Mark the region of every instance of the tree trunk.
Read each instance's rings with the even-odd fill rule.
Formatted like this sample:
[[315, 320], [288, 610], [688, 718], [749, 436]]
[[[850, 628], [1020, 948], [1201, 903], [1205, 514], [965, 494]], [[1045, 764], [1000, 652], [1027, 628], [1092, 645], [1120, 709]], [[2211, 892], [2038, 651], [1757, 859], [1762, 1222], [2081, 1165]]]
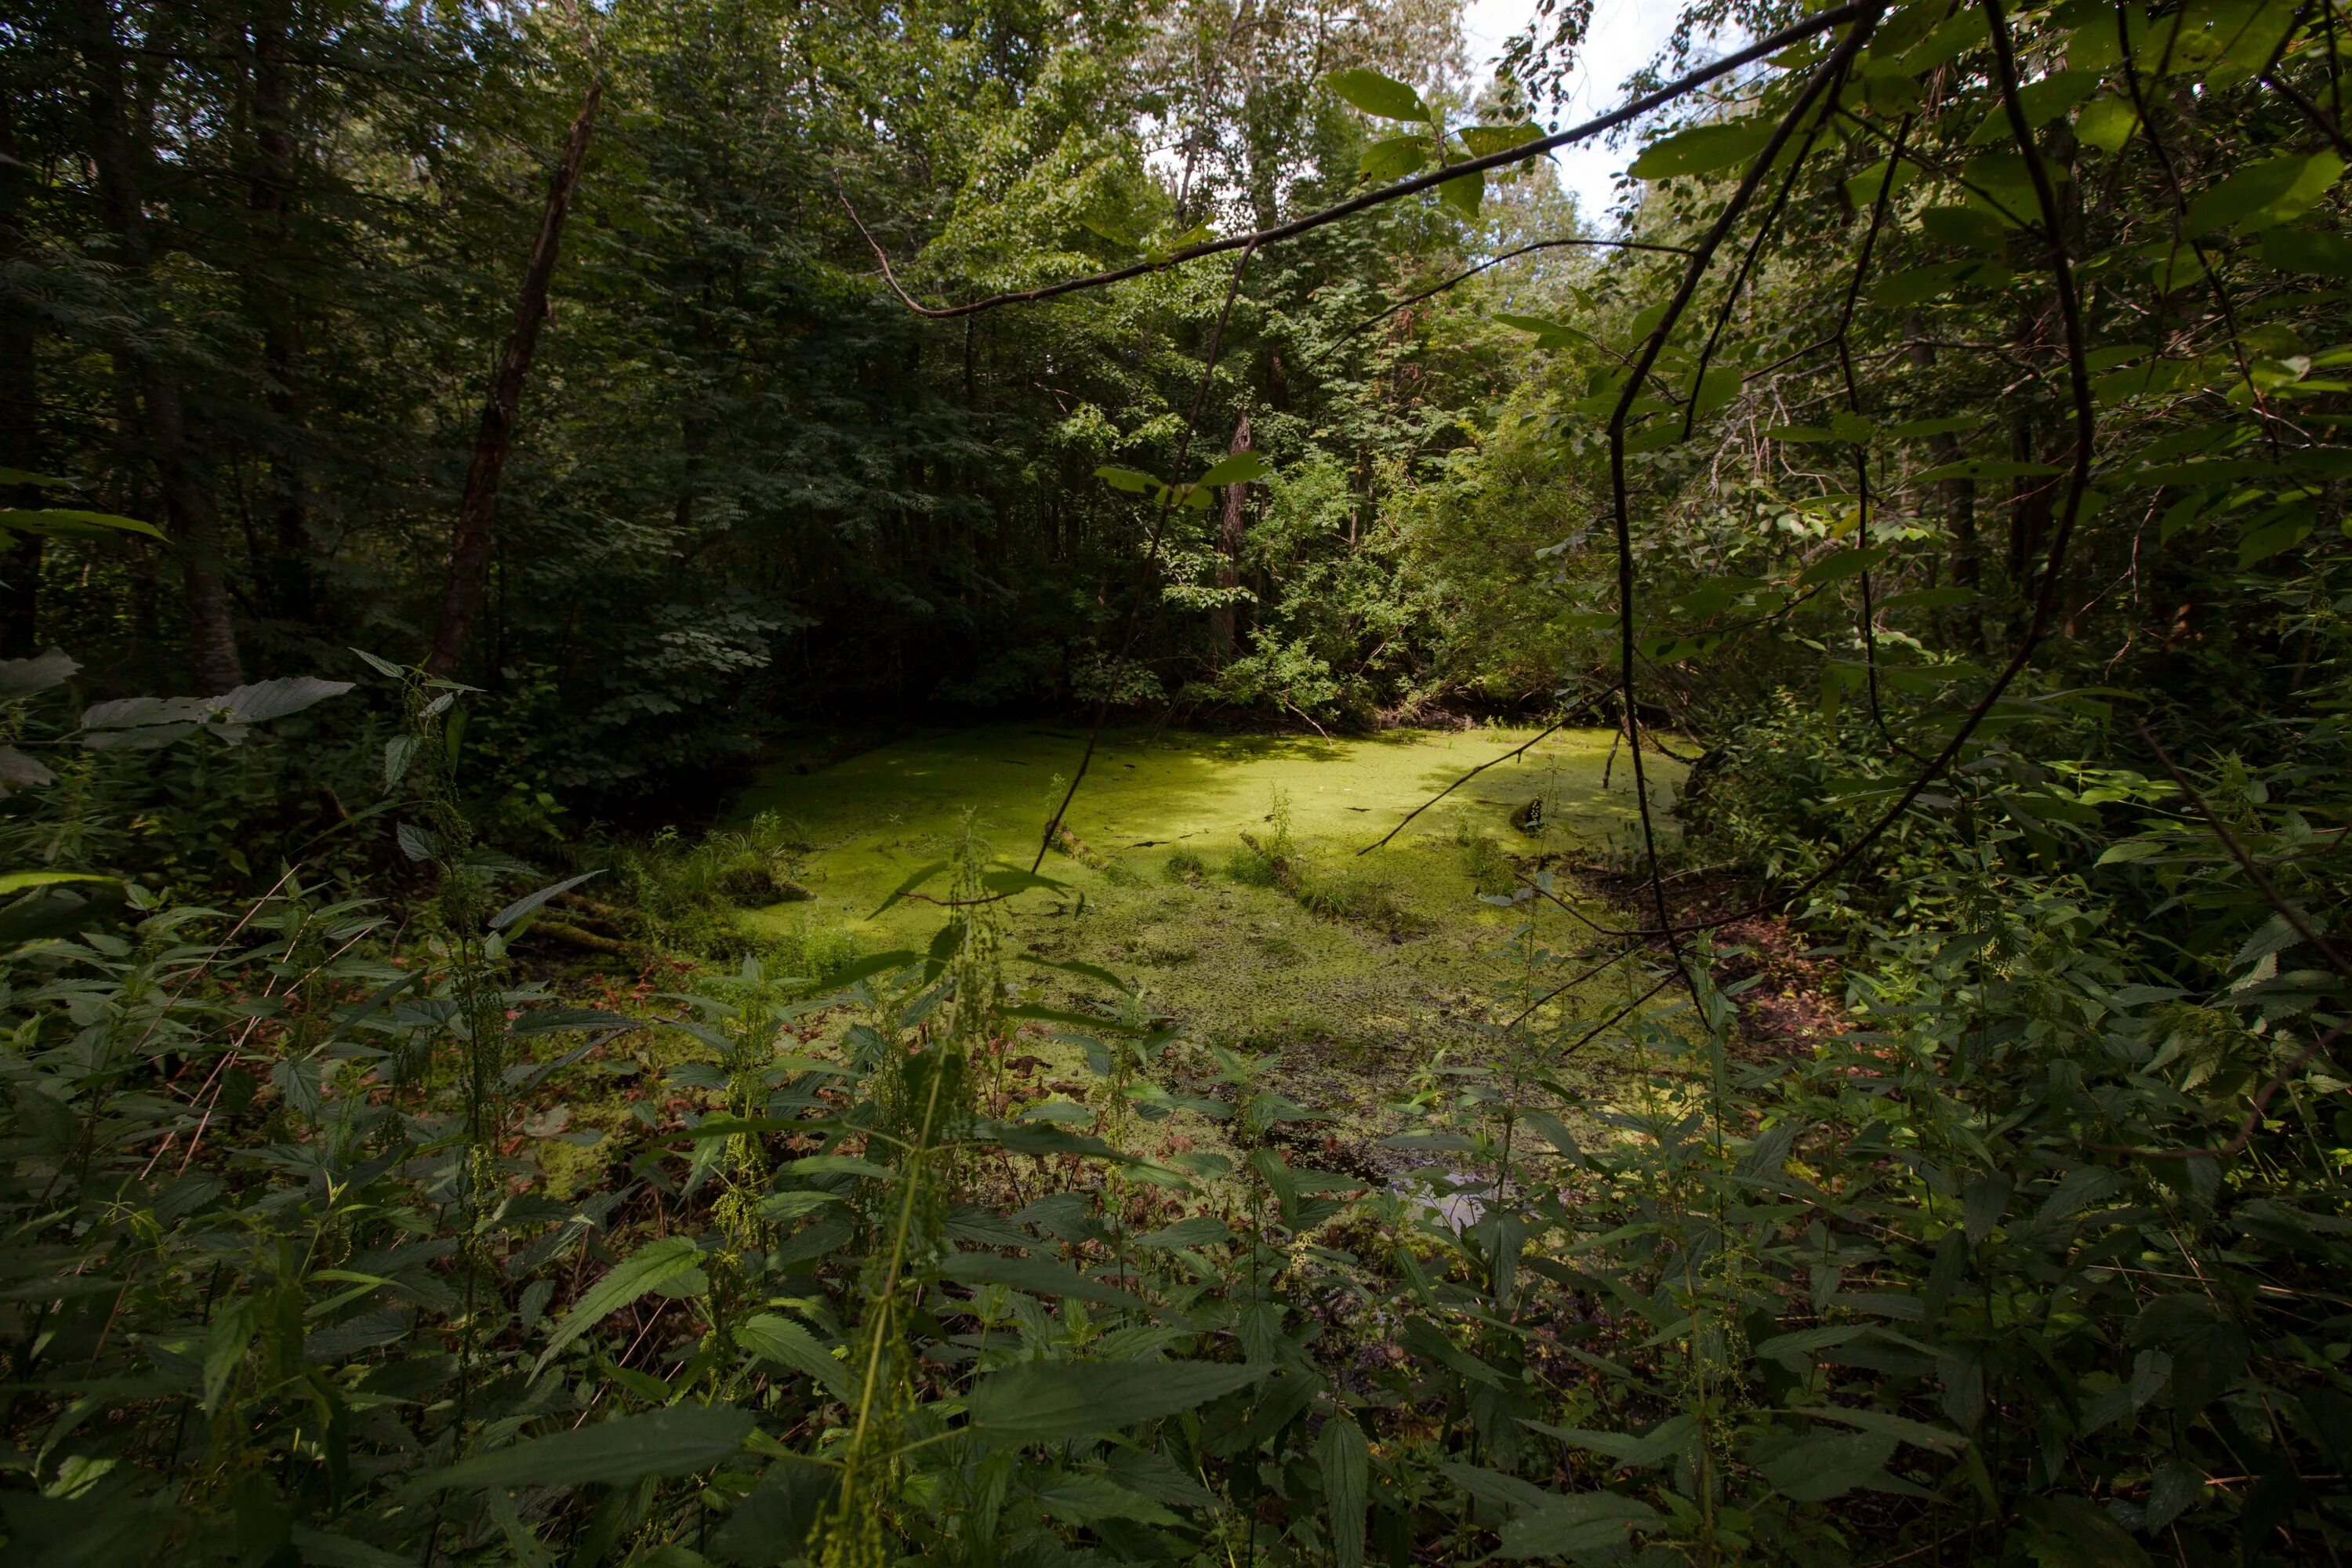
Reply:
[[[298, 382], [303, 332], [294, 302], [299, 292], [257, 267], [245, 271], [247, 310], [259, 327], [268, 407], [276, 423], [270, 443], [272, 541], [264, 587], [270, 614], [288, 621], [314, 619], [309, 521], [299, 456], [301, 407]], [[292, 254], [291, 217], [297, 173], [291, 96], [287, 62], [289, 5], [277, 0], [259, 7], [253, 26], [253, 150], [247, 180], [256, 256], [285, 258]]]
[[[1980, 593], [1982, 574], [1976, 524], [1976, 482], [1969, 478], [1957, 477], [1939, 481], [1950, 538], [1949, 576], [1953, 585]], [[1980, 602], [1956, 606], [1955, 615], [1964, 644], [1972, 651], [1982, 655], [1987, 649]], [[1937, 363], [1934, 346], [1924, 340], [1925, 326], [1916, 312], [1907, 319], [1908, 357], [1915, 368], [1929, 369]], [[1965, 453], [1956, 435], [1945, 431], [1928, 437], [1928, 448], [1936, 467], [1952, 466], [1961, 462]]]
[[460, 665], [479, 607], [492, 556], [494, 518], [500, 475], [511, 444], [520, 394], [534, 357], [562, 234], [601, 100], [601, 81], [591, 81], [553, 175], [541, 227], [523, 279], [508, 342], [481, 412], [476, 447], [461, 497], [445, 591], [425, 668], [442, 677], [453, 676]]
[[[16, 310], [0, 307], [0, 465], [31, 472], [41, 470], [35, 331], [30, 321]], [[37, 617], [43, 541], [38, 534], [25, 534], [11, 542], [0, 562], [0, 658], [25, 658], [37, 652]], [[24, 213], [26, 183], [5, 95], [0, 93], [0, 265], [16, 259], [26, 248]], [[36, 486], [0, 487], [0, 505], [37, 508], [43, 502]]]
[[[1221, 550], [1223, 557], [1217, 569], [1216, 584], [1221, 591], [1237, 590], [1241, 584], [1241, 563], [1246, 537], [1244, 510], [1247, 485], [1234, 484], [1223, 488]], [[1237, 653], [1238, 601], [1230, 600], [1214, 605], [1210, 613], [1213, 656], [1219, 669], [1231, 662]], [[1237, 425], [1228, 449], [1232, 455], [1250, 449], [1251, 434], [1248, 417], [1244, 414]]]
[[[171, 367], [151, 350], [135, 344], [113, 352], [118, 374], [135, 379], [141, 392], [148, 450], [158, 472], [167, 526], [181, 561], [191, 669], [202, 695], [223, 693], [244, 682], [222, 564], [219, 531], [199, 460], [187, 441], [183, 391]], [[120, 264], [136, 282], [149, 282], [153, 258], [142, 191], [145, 153], [131, 139], [122, 73], [121, 50], [107, 0], [81, 0], [77, 16], [84, 36], [93, 159], [102, 205], [114, 231]]]

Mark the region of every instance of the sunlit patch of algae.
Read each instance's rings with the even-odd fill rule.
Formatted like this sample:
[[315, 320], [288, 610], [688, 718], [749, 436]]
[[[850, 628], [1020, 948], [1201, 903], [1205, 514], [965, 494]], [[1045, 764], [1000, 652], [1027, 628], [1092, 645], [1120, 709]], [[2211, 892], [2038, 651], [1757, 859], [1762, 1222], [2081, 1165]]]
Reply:
[[[1480, 901], [1475, 879], [1483, 860], [1493, 886], [1496, 850], [1525, 865], [1546, 854], [1582, 862], [1633, 843], [1636, 807], [1628, 766], [1606, 731], [1561, 731], [1476, 775], [1368, 856], [1356, 854], [1474, 766], [1504, 756], [1533, 737], [1533, 730], [1482, 728], [1455, 731], [1400, 730], [1368, 738], [1225, 735], [1108, 730], [1066, 819], [1098, 864], [1049, 853], [1041, 869], [1065, 888], [1023, 893], [1004, 907], [1013, 977], [1033, 979], [1057, 1003], [1081, 996], [1062, 975], [1020, 964], [1020, 956], [1084, 961], [1140, 981], [1192, 1041], [1274, 1055], [1273, 1079], [1296, 1099], [1341, 1114], [1330, 1134], [1360, 1148], [1380, 1128], [1379, 1106], [1444, 1050], [1456, 1063], [1486, 1054], [1472, 1019], [1508, 1016], [1524, 994], [1525, 969], [1500, 950], [1530, 920], [1554, 951], [1580, 951], [1590, 936], [1566, 915], [1539, 903], [1504, 910]], [[782, 764], [743, 797], [740, 815], [775, 812], [813, 848], [797, 872], [814, 900], [747, 914], [747, 923], [783, 931], [797, 923], [845, 926], [867, 951], [924, 947], [946, 911], [914, 900], [876, 911], [912, 873], [953, 853], [967, 807], [999, 858], [1027, 867], [1059, 787], [1077, 767], [1086, 737], [1073, 729], [1013, 722], [898, 742], [804, 773]], [[1227, 869], [1247, 832], [1265, 843], [1278, 795], [1312, 885], [1337, 891], [1339, 915], [1314, 914], [1284, 890], [1239, 879]], [[1600, 1014], [1625, 991], [1622, 978], [1606, 974], [1559, 1000], [1560, 1016]], [[1679, 770], [1652, 760], [1653, 807], [1663, 821]], [[1512, 815], [1541, 799], [1541, 830], [1523, 832]]]

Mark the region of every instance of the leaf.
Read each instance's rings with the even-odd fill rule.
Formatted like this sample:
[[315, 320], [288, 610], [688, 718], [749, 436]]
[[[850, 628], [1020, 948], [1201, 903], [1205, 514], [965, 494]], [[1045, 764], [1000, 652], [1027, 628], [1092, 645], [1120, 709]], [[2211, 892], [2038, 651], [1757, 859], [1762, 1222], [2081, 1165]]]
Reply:
[[776, 1364], [807, 1375], [840, 1401], [848, 1402], [854, 1397], [854, 1384], [847, 1367], [803, 1326], [779, 1314], [764, 1312], [751, 1316], [737, 1326], [734, 1335], [739, 1345]]
[[965, 1399], [971, 1424], [992, 1437], [1027, 1442], [1046, 1442], [1110, 1432], [1188, 1410], [1251, 1384], [1269, 1373], [1274, 1368], [1207, 1363], [1020, 1363], [981, 1379]]
[[1094, 475], [1115, 489], [1129, 493], [1146, 494], [1161, 488], [1160, 481], [1151, 476], [1136, 470], [1114, 467], [1097, 467]]
[[884, 912], [949, 867], [950, 861], [942, 859], [931, 862], [920, 868], [911, 874], [894, 889], [868, 918], [873, 918]]
[[1201, 475], [1193, 483], [1202, 487], [1215, 487], [1258, 481], [1273, 474], [1272, 465], [1255, 450], [1244, 450], [1227, 456]]
[[1799, 584], [1804, 587], [1836, 582], [1858, 575], [1882, 563], [1891, 552], [1892, 546], [1882, 545], [1862, 550], [1842, 549], [1808, 567], [1800, 574]]
[[711, 1540], [710, 1550], [722, 1559], [754, 1568], [770, 1568], [804, 1556], [810, 1536], [838, 1486], [839, 1470], [794, 1456], [783, 1456], [770, 1466], [750, 1495], [733, 1510]]
[[120, 879], [96, 874], [49, 871], [16, 871], [0, 874], [0, 897], [36, 888], [68, 884], [93, 883], [120, 886]]
[[503, 931], [543, 906], [555, 897], [603, 873], [604, 868], [597, 868], [542, 888], [506, 907], [491, 917], [488, 926], [493, 931]]
[[1319, 1435], [1315, 1454], [1323, 1482], [1333, 1550], [1338, 1568], [1362, 1568], [1369, 1499], [1369, 1444], [1353, 1416], [1343, 1412], [1326, 1422]]
[[[2029, 127], [2036, 129], [2061, 116], [2099, 87], [2099, 73], [2085, 69], [2060, 69], [2019, 89], [2018, 102]], [[2009, 138], [2014, 133], [2006, 106], [1998, 102], [1969, 138], [1969, 145], [1981, 145]]]
[[2344, 162], [2333, 153], [2323, 152], [2302, 155], [2287, 154], [2265, 159], [2233, 173], [2200, 194], [2189, 205], [2182, 227], [2189, 235], [2203, 235], [2231, 226], [2249, 233], [2297, 217], [2318, 201], [2344, 173]]
[[1181, 1522], [1179, 1517], [1165, 1507], [1122, 1486], [1099, 1472], [1056, 1470], [1025, 1480], [1022, 1494], [1037, 1503], [1046, 1513], [1073, 1525], [1086, 1526], [1105, 1519], [1131, 1520], [1152, 1525], [1174, 1525]]
[[303, 1564], [317, 1564], [320, 1568], [413, 1568], [414, 1558], [299, 1522], [291, 1528], [289, 1539]]
[[708, 1468], [737, 1455], [756, 1426], [751, 1414], [733, 1406], [676, 1405], [557, 1432], [505, 1448], [477, 1455], [412, 1484], [411, 1494], [453, 1489], [622, 1483], [650, 1475], [682, 1475]]
[[134, 532], [162, 541], [167, 538], [155, 525], [115, 514], [75, 509], [0, 509], [0, 528], [39, 535], [60, 536], [99, 536], [110, 531]]
[[635, 1026], [640, 1021], [600, 1009], [557, 1006], [534, 1009], [521, 1013], [509, 1024], [508, 1032], [512, 1037], [522, 1037], [572, 1030], [601, 1030]]
[[2262, 243], [2262, 258], [2268, 265], [2285, 271], [2315, 275], [2342, 280], [2352, 279], [2352, 238], [2310, 229], [2273, 227], [2264, 234]]
[[1897, 1447], [1894, 1436], [1875, 1431], [1817, 1436], [1802, 1439], [1760, 1467], [1775, 1490], [1797, 1501], [1822, 1502], [1856, 1489], [1895, 1489], [1883, 1467]]
[[1564, 1497], [1526, 1511], [1504, 1525], [1495, 1556], [1508, 1559], [1598, 1554], [1622, 1550], [1631, 1532], [1663, 1524], [1665, 1516], [1639, 1500], [1605, 1491]]
[[1471, 221], [1477, 220], [1486, 190], [1486, 174], [1479, 170], [1442, 182], [1437, 188], [1440, 201]]
[[1360, 155], [1358, 167], [1360, 177], [1375, 183], [1385, 184], [1407, 177], [1434, 160], [1437, 146], [1429, 135], [1408, 134], [1380, 139], [1369, 144]]
[[1762, 151], [1770, 140], [1774, 127], [1769, 120], [1752, 119], [1696, 126], [1651, 142], [1633, 163], [1629, 171], [1636, 179], [1654, 180], [1706, 173], [1748, 161]]
[[2075, 118], [2074, 132], [2079, 141], [2110, 155], [2121, 150], [2140, 123], [2138, 114], [2127, 99], [2110, 94], [2096, 99], [2084, 105]]
[[1531, 121], [1502, 126], [1476, 126], [1465, 128], [1459, 132], [1461, 140], [1474, 157], [1485, 157], [1543, 139], [1546, 133], [1540, 126]]
[[534, 1377], [562, 1351], [612, 1313], [669, 1281], [698, 1268], [702, 1252], [691, 1237], [672, 1237], [652, 1242], [608, 1271], [579, 1300], [557, 1326], [531, 1371]]
[[1967, 1446], [1969, 1440], [1962, 1435], [1906, 1417], [1882, 1412], [1826, 1405], [1807, 1407], [1803, 1413], [1813, 1417], [1834, 1420], [1937, 1452], [1953, 1453]]
[[217, 706], [226, 710], [229, 722], [250, 724], [287, 716], [352, 689], [352, 683], [305, 676], [283, 678], [238, 687], [215, 700]]
[[402, 667], [363, 649], [353, 647], [349, 650], [379, 673], [394, 679], [404, 679], [406, 673]]
[[1555, 1426], [1531, 1420], [1522, 1421], [1528, 1427], [1569, 1445], [1601, 1454], [1616, 1461], [1619, 1467], [1647, 1467], [1664, 1463], [1683, 1454], [1697, 1436], [1697, 1424], [1694, 1416], [1685, 1415], [1671, 1417], [1643, 1436]]
[[53, 648], [35, 658], [0, 661], [0, 700], [13, 700], [36, 694], [61, 684], [79, 671], [79, 664], [58, 649]]
[[1415, 89], [1382, 73], [1365, 68], [1356, 68], [1329, 73], [1325, 79], [1326, 84], [1345, 101], [1362, 111], [1381, 118], [1402, 121], [1426, 121], [1430, 114]]
[[1130, 1293], [1081, 1274], [1059, 1262], [1039, 1258], [1014, 1258], [989, 1252], [969, 1252], [953, 1255], [940, 1267], [942, 1277], [969, 1286], [1001, 1285], [1031, 1294], [1073, 1298], [1119, 1306], [1141, 1306], [1140, 1301]]
[[2087, 1498], [2074, 1496], [2047, 1496], [2021, 1499], [2018, 1510], [2029, 1538], [2029, 1550], [2042, 1568], [2151, 1568], [2151, 1560], [2131, 1535], [2106, 1510]]
[[395, 839], [404, 855], [411, 860], [422, 862], [435, 858], [438, 853], [438, 846], [435, 837], [426, 830], [406, 822], [395, 824]]

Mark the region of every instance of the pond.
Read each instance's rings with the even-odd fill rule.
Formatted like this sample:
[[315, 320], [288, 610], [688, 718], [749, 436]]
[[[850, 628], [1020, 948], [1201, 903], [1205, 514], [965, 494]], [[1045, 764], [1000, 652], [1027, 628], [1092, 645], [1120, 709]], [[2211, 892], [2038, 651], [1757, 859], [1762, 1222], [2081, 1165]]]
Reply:
[[[1478, 1020], [1507, 1014], [1532, 977], [1506, 944], [1531, 921], [1538, 940], [1563, 952], [1582, 947], [1582, 929], [1544, 904], [1499, 909], [1478, 895], [1509, 890], [1518, 871], [1543, 864], [1591, 862], [1631, 848], [1637, 830], [1630, 770], [1608, 731], [1563, 731], [1528, 747], [1532, 729], [1401, 730], [1364, 738], [1212, 734], [1129, 729], [1108, 731], [1066, 820], [1087, 860], [1056, 850], [1041, 868], [1065, 887], [1022, 895], [1004, 916], [1013, 974], [1059, 1000], [1076, 996], [1059, 973], [1021, 966], [1021, 957], [1091, 963], [1139, 981], [1193, 1041], [1263, 1055], [1287, 1091], [1310, 1103], [1361, 1103], [1479, 1046]], [[918, 901], [875, 912], [912, 871], [952, 854], [967, 816], [997, 857], [1024, 866], [1086, 742], [1078, 729], [1011, 722], [904, 740], [820, 766], [777, 765], [740, 803], [743, 817], [772, 811], [811, 848], [796, 872], [814, 898], [754, 913], [755, 922], [845, 927], [867, 951], [924, 945], [942, 912]], [[1295, 876], [1271, 879], [1244, 836], [1265, 845], [1286, 817]], [[1479, 763], [1495, 763], [1415, 818], [1383, 848], [1358, 854]], [[1652, 763], [1653, 805], [1664, 816], [1680, 769]], [[1606, 1008], [1626, 982], [1605, 974], [1590, 984], [1593, 1007]]]

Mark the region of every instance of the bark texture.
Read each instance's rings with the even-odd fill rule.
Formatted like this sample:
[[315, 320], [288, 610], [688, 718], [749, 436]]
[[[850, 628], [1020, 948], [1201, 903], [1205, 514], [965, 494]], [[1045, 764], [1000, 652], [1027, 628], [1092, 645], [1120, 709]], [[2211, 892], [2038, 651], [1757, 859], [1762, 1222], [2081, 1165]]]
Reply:
[[503, 466], [511, 447], [520, 396], [537, 348], [562, 236], [601, 102], [601, 82], [591, 82], [553, 175], [539, 233], [523, 278], [507, 344], [482, 408], [474, 454], [461, 497], [446, 585], [425, 668], [436, 675], [452, 677], [460, 667], [481, 603], [493, 552], [496, 504]]

